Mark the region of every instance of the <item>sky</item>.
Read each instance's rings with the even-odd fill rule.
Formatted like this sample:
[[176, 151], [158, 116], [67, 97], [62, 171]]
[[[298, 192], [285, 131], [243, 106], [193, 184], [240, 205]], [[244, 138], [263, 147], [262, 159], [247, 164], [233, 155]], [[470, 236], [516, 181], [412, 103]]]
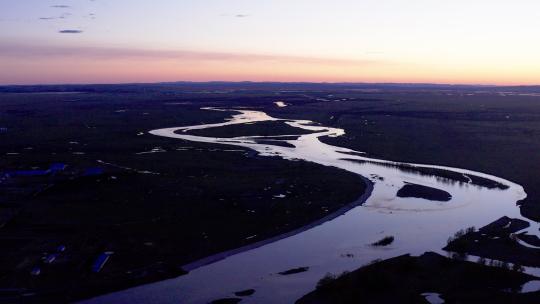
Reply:
[[109, 83], [178, 81], [297, 81], [324, 82], [381, 82], [491, 84], [540, 84], [540, 1], [536, 0], [406, 0], [152, 0], [0, 0], [0, 84]]

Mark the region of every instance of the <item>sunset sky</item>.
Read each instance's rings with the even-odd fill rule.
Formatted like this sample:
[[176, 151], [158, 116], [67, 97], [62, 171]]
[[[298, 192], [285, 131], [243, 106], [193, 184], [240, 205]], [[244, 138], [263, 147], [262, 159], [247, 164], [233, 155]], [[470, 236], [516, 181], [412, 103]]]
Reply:
[[540, 84], [540, 0], [456, 0], [450, 1], [428, 0], [338, 0], [329, 1], [307, 0], [153, 0], [0, 0], [0, 84], [100, 83], [225, 80], [229, 81], [410, 82], [490, 84]]

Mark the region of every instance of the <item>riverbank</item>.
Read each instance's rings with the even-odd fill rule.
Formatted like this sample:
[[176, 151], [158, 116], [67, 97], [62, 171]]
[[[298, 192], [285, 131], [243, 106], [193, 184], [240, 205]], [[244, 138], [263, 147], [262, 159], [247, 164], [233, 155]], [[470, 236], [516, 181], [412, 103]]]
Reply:
[[[15, 208], [19, 211], [0, 230], [0, 243], [4, 249], [0, 255], [0, 287], [11, 292], [0, 297], [45, 303], [63, 303], [174, 277], [185, 273], [181, 266], [211, 255], [261, 241], [302, 227], [329, 215], [356, 200], [366, 187], [363, 181], [351, 173], [302, 161], [292, 162], [273, 157], [261, 157], [249, 149], [172, 140], [149, 135], [146, 131], [167, 125], [185, 125], [224, 120], [230, 113], [199, 110], [200, 105], [170, 104], [171, 97], [161, 95], [83, 93], [66, 95], [44, 94], [3, 94], [3, 121], [10, 127], [9, 132], [1, 134], [0, 153], [14, 153], [0, 159], [1, 170], [13, 171], [46, 169], [53, 163], [66, 163], [70, 172], [78, 168], [99, 168], [104, 174], [59, 182], [43, 177], [48, 190], [10, 198], [9, 202], [1, 199], [1, 208]], [[0, 183], [0, 187], [30, 185], [30, 180], [24, 180]], [[109, 253], [106, 260], [99, 262], [105, 252]], [[68, 110], [71, 116], [59, 119]]]
[[540, 297], [540, 292], [520, 293], [521, 289], [528, 282], [539, 278], [497, 266], [488, 266], [483, 264], [450, 259], [431, 252], [427, 252], [418, 257], [404, 255], [383, 261], [379, 261], [348, 273], [327, 276], [321, 279], [316, 290], [298, 300], [296, 304], [311, 304], [388, 303], [536, 303]]
[[213, 255], [182, 266], [186, 271], [190, 271], [211, 263], [213, 263], [239, 253], [251, 250], [295, 235], [311, 229], [324, 223], [332, 220], [344, 214], [352, 209], [365, 203], [365, 202], [370, 196], [373, 189], [373, 183], [368, 179], [361, 176], [362, 181], [366, 185], [363, 193], [359, 198], [352, 202], [320, 219], [316, 220], [309, 224], [294, 230], [275, 236], [238, 248]]

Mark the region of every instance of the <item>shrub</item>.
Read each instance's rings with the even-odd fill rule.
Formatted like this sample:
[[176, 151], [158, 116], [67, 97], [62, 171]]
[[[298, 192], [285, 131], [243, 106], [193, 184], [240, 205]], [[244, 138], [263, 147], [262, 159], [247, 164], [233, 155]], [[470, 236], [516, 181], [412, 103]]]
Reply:
[[468, 254], [460, 252], [453, 252], [450, 257], [451, 259], [459, 261], [463, 261], [467, 260], [468, 256]]
[[344, 271], [336, 278], [338, 279], [342, 278], [350, 273], [349, 271]]
[[394, 237], [392, 236], [387, 236], [382, 239], [378, 241], [371, 244], [373, 246], [385, 246], [389, 245], [394, 241]]
[[512, 266], [512, 270], [515, 271], [520, 272], [524, 272], [525, 270], [525, 269], [522, 265], [518, 263], [514, 263]]
[[325, 287], [329, 284], [333, 282], [337, 279], [336, 275], [335, 275], [331, 273], [327, 273], [323, 278], [319, 280], [316, 287], [317, 289], [321, 289]]
[[515, 233], [511, 233], [509, 237], [510, 240], [514, 243], [518, 243], [519, 239], [519, 238]]
[[458, 231], [452, 236], [447, 239], [447, 245], [449, 245], [454, 242], [455, 242], [464, 236], [468, 234], [470, 234], [476, 232], [476, 228], [473, 226], [472, 226], [465, 229], [461, 229]]
[[472, 227], [468, 227], [465, 231], [465, 234], [473, 233], [477, 230], [476, 229], [474, 226], [470, 226]]

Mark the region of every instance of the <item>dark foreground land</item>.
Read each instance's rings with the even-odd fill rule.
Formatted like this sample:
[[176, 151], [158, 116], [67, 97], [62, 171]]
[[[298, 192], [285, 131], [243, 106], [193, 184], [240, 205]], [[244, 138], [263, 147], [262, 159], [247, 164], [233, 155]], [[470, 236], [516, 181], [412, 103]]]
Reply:
[[[161, 92], [151, 94], [102, 92], [67, 94], [0, 94], [0, 121], [7, 130], [0, 135], [0, 173], [7, 174], [0, 185], [0, 210], [3, 216], [0, 225], [0, 299], [20, 299], [37, 302], [66, 302], [184, 274], [181, 266], [207, 256], [269, 238], [309, 224], [355, 201], [363, 192], [365, 185], [361, 178], [350, 173], [305, 162], [293, 162], [270, 157], [259, 157], [252, 151], [232, 146], [208, 145], [153, 136], [145, 133], [152, 129], [223, 121], [230, 113], [199, 110], [204, 105], [228, 105], [228, 97], [223, 100], [181, 93], [170, 96]], [[246, 126], [254, 133], [258, 128], [269, 135], [280, 134], [280, 129], [271, 130], [264, 124]], [[174, 104], [179, 100], [188, 100], [194, 104]], [[58, 167], [58, 171], [48, 171], [51, 165]]]
[[435, 293], [447, 303], [537, 303], [540, 292], [528, 293], [521, 293], [521, 285], [535, 278], [515, 270], [506, 269], [499, 266], [489, 266], [482, 264], [449, 259], [434, 253], [427, 252], [419, 257], [412, 257], [408, 255], [401, 256], [372, 264], [350, 273], [345, 273], [337, 277], [329, 275], [320, 281], [316, 290], [296, 302], [300, 304], [315, 304], [378, 303], [431, 303], [426, 300], [426, 295]]
[[[212, 254], [269, 238], [309, 224], [355, 201], [365, 190], [364, 182], [353, 174], [313, 164], [258, 156], [251, 151], [231, 146], [200, 144], [148, 135], [147, 130], [222, 121], [231, 113], [199, 110], [205, 106], [226, 107], [239, 106], [262, 110], [275, 117], [313, 120], [321, 124], [346, 129], [346, 136], [323, 139], [329, 143], [367, 152], [369, 157], [461, 167], [500, 176], [523, 185], [528, 195], [521, 208], [522, 214], [532, 219], [540, 219], [540, 185], [538, 179], [540, 162], [540, 99], [537, 88], [501, 88], [485, 87], [361, 85], [183, 83], [179, 84], [33, 87], [0, 87], [0, 173], [11, 173], [0, 181], [0, 289], [0, 298], [40, 302], [66, 302], [183, 274], [181, 266]], [[482, 247], [461, 245], [455, 251], [486, 256], [496, 248], [503, 260], [522, 255], [523, 247], [501, 244], [513, 231], [501, 227], [496, 231], [502, 237], [482, 241]], [[264, 135], [288, 135], [290, 128], [268, 124], [197, 131], [202, 135], [230, 137], [260, 133]], [[539, 250], [527, 248], [527, 263], [520, 257], [518, 263], [540, 267]], [[445, 196], [425, 190], [413, 189], [406, 196]], [[279, 109], [274, 101], [283, 101], [289, 106]], [[524, 275], [506, 274], [520, 282]]]

